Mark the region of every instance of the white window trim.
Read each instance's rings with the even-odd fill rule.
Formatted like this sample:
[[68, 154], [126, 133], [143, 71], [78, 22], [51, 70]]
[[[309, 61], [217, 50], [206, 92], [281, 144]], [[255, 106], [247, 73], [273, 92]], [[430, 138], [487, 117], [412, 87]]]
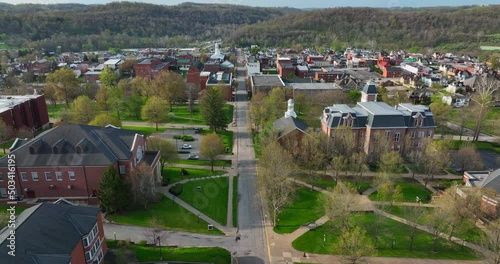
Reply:
[[[55, 171], [55, 176], [57, 181], [62, 181], [63, 179], [62, 172], [58, 171], [56, 173]], [[58, 177], [59, 174], [60, 177]]]
[[[37, 172], [31, 172], [32, 180], [34, 181], [39, 181], [39, 177]], [[35, 180], [35, 176], [34, 178], [35, 174], [37, 179]]]
[[[51, 172], [44, 172], [44, 174], [46, 181], [52, 181], [52, 177]], [[48, 178], [47, 177], [48, 174], [50, 177], [50, 179]]]
[[[28, 181], [28, 179], [27, 172], [20, 172], [21, 180], [24, 181]], [[25, 177], [23, 177], [24, 174]]]
[[[75, 171], [68, 171], [68, 176], [69, 180], [74, 181], [76, 180], [76, 176], [74, 172]], [[73, 177], [72, 179], [71, 175], [72, 173]]]

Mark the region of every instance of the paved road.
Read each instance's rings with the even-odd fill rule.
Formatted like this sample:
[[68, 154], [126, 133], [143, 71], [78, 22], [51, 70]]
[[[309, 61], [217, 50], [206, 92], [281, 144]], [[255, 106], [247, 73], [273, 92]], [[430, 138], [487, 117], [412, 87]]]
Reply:
[[236, 141], [237, 165], [239, 178], [238, 183], [239, 200], [238, 213], [238, 227], [241, 240], [236, 242], [237, 246], [236, 255], [240, 264], [252, 264], [269, 263], [267, 247], [261, 205], [259, 196], [257, 195], [256, 162], [252, 145], [253, 143], [251, 133], [247, 131], [247, 117], [248, 105], [244, 74], [244, 67], [239, 67], [237, 80], [239, 84], [236, 94], [235, 113], [237, 127], [233, 127]]

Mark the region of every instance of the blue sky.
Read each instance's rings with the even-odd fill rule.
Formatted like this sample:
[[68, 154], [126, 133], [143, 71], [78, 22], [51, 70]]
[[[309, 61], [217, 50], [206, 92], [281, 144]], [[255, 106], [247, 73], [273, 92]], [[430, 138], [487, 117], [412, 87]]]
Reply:
[[[491, 4], [500, 4], [499, 0], [442, 0], [418, 0], [347, 0], [192, 0], [188, 2], [209, 3], [214, 3], [237, 4], [244, 5], [273, 7], [286, 6], [298, 8], [320, 8], [346, 6], [362, 6], [388, 8], [389, 7], [412, 7], [435, 6], [453, 6]], [[0, 2], [4, 2], [12, 4], [27, 3], [49, 4], [58, 3], [73, 3], [96, 4], [102, 4], [114, 1], [102, 0], [0, 0]], [[187, 1], [185, 0], [145, 0], [136, 2], [145, 2], [158, 4], [173, 5]]]

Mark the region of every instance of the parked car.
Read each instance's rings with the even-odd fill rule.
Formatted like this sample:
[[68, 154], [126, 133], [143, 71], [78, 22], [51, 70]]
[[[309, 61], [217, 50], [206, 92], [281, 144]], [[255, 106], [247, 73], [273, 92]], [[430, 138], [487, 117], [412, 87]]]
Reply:
[[179, 148], [184, 149], [192, 149], [192, 146], [188, 144], [184, 144]]
[[195, 154], [189, 154], [187, 159], [190, 160], [198, 160], [199, 158], [199, 156]]

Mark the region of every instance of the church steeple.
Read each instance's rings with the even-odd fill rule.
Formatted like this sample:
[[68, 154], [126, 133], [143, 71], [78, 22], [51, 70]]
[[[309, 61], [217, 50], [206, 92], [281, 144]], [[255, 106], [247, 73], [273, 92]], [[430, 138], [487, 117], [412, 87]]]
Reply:
[[288, 102], [288, 108], [286, 112], [285, 113], [285, 118], [287, 118], [292, 117], [297, 118], [297, 114], [294, 111], [294, 101], [293, 99], [289, 99]]

